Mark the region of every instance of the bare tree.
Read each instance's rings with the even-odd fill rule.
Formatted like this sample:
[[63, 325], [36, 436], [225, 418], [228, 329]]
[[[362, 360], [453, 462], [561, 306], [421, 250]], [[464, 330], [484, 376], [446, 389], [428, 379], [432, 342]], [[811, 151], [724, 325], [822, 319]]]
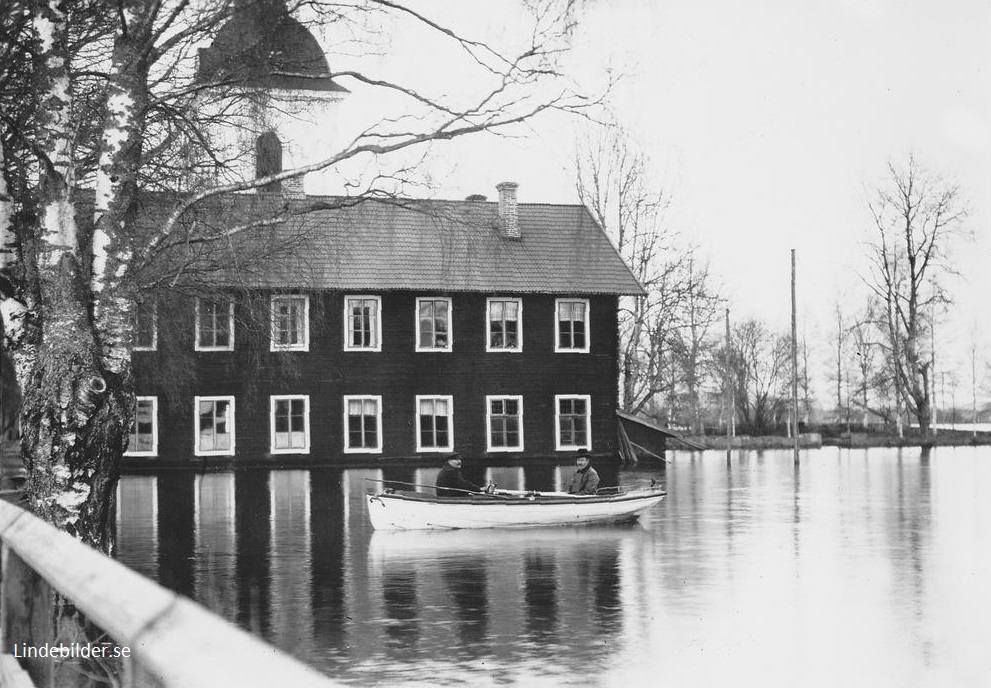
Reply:
[[576, 189], [580, 200], [609, 235], [648, 294], [625, 299], [620, 310], [620, 367], [622, 382], [622, 407], [629, 412], [638, 411], [655, 396], [662, 386], [659, 380], [662, 363], [657, 346], [658, 333], [649, 331], [653, 313], [663, 306], [665, 294], [659, 291], [666, 281], [664, 258], [671, 242], [670, 232], [662, 222], [670, 201], [651, 177], [648, 159], [622, 128], [612, 125], [596, 127], [579, 142], [576, 154]]
[[847, 342], [849, 334], [847, 321], [847, 317], [839, 300], [834, 303], [832, 330], [833, 340], [831, 350], [831, 365], [826, 379], [835, 385], [834, 421], [839, 422], [844, 418], [849, 422], [849, 411], [844, 392], [844, 381], [848, 381], [849, 374], [847, 370]]
[[733, 327], [733, 378], [735, 382], [735, 400], [737, 411], [742, 422], [752, 434], [765, 434], [773, 430], [785, 409], [788, 395], [781, 393], [787, 385], [789, 368], [790, 344], [788, 336], [773, 333], [760, 321], [748, 319]]
[[966, 210], [957, 187], [923, 168], [912, 155], [902, 167], [889, 162], [887, 180], [877, 190], [869, 204], [874, 226], [874, 237], [869, 243], [870, 270], [863, 280], [884, 306], [884, 330], [897, 395], [915, 419], [924, 437], [931, 437], [933, 416], [931, 331], [936, 304], [944, 305], [952, 301], [944, 280], [954, 271], [948, 259], [953, 237], [962, 233]]
[[[0, 103], [4, 128], [0, 142], [0, 309], [3, 317], [4, 347], [14, 362], [17, 383], [22, 393], [22, 452], [28, 471], [27, 496], [34, 512], [104, 550], [112, 547], [115, 488], [134, 410], [131, 358], [135, 305], [148, 285], [174, 284], [188, 268], [183, 252], [235, 250], [239, 233], [285, 219], [281, 206], [227, 224], [198, 221], [197, 209], [230, 193], [269, 188], [314, 172], [394, 155], [403, 159], [387, 173], [381, 166], [351, 197], [373, 195], [398, 175], [410, 175], [417, 158], [408, 155], [430, 144], [484, 131], [499, 131], [550, 110], [577, 111], [592, 103], [563, 84], [555, 65], [573, 25], [576, 1], [542, 0], [525, 3], [533, 20], [510, 51], [476, 40], [397, 0], [289, 3], [268, 0], [211, 2], [121, 0], [111, 13], [102, 5], [73, 0], [11, 0], [3, 13], [0, 70]], [[232, 68], [205, 73], [195, 67], [194, 47], [211, 38], [238, 12], [294, 12], [302, 3], [313, 21], [344, 26], [350, 34], [373, 42], [379, 26], [414, 24], [430, 45], [450, 47], [452, 73], [469, 74], [464, 93], [448, 93], [440, 77], [433, 92], [353, 68], [320, 76], [375, 90], [406, 102], [408, 116], [379, 118], [319, 161], [291, 169], [244, 174], [225, 157], [229, 152], [206, 134], [212, 125], [234, 121], [237, 99], [257, 96], [250, 75]], [[141, 223], [143, 189], [168, 190], [167, 212], [150, 223]], [[212, 174], [185, 174], [203, 163]], [[215, 256], [202, 263], [206, 270], [219, 263]]]
[[720, 320], [721, 312], [719, 295], [711, 288], [709, 266], [691, 253], [686, 256], [684, 264], [684, 281], [686, 288], [675, 328], [670, 341], [677, 373], [677, 380], [682, 387], [688, 414], [688, 423], [693, 433], [704, 433], [703, 397], [705, 388], [713, 386], [718, 387], [720, 378], [712, 364], [718, 346], [715, 342], [713, 328]]
[[629, 412], [639, 412], [659, 402], [666, 404], [668, 421], [672, 423], [684, 390], [692, 423], [700, 425], [699, 397], [702, 381], [703, 342], [714, 317], [716, 296], [710, 285], [708, 266], [698, 258], [698, 248], [683, 241], [665, 218], [672, 199], [656, 178], [648, 158], [627, 132], [617, 125], [598, 126], [579, 141], [576, 154], [576, 187], [579, 198], [609, 235], [647, 293], [622, 300], [620, 311], [620, 369], [622, 384], [620, 405]]

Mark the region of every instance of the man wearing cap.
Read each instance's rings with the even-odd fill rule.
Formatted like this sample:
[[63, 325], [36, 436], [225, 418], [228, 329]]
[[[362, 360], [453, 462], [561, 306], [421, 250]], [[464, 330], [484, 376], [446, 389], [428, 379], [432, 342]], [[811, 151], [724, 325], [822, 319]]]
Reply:
[[567, 492], [570, 494], [583, 495], [595, 495], [599, 482], [599, 477], [595, 469], [590, 466], [588, 453], [583, 451], [576, 454], [576, 470], [568, 486]]
[[462, 460], [459, 454], [455, 453], [448, 456], [444, 465], [437, 474], [435, 486], [437, 497], [464, 497], [469, 492], [481, 492], [482, 488], [465, 479], [461, 471]]

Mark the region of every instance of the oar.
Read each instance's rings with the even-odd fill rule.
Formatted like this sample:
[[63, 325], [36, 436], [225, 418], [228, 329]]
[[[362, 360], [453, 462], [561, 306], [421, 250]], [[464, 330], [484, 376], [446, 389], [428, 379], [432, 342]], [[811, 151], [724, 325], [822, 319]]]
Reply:
[[[437, 486], [405, 482], [401, 481], [373, 479], [365, 477], [366, 481], [388, 484], [401, 485], [420, 488], [435, 489]], [[480, 494], [488, 496], [498, 496], [504, 498], [506, 496], [487, 493], [483, 491], [475, 491], [458, 488], [448, 487], [441, 487], [440, 489], [450, 490], [465, 493], [471, 495], [476, 495]]]

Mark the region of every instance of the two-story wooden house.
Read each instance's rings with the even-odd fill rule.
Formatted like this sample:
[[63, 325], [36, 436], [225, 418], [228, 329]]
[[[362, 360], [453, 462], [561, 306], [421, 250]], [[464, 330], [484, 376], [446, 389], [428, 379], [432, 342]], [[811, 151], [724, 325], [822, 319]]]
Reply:
[[[368, 200], [352, 205], [335, 198], [307, 196], [304, 180], [298, 179], [254, 193], [230, 195], [202, 208], [200, 220], [263, 217], [274, 208], [288, 208], [290, 218], [265, 230], [270, 241], [290, 246], [248, 269], [228, 264], [214, 276], [214, 290], [140, 307], [134, 357], [137, 398], [136, 422], [127, 454], [129, 463], [348, 464], [420, 457], [421, 461], [454, 451], [492, 463], [562, 456], [584, 447], [602, 455], [616, 452], [618, 297], [642, 292], [639, 284], [585, 207], [518, 203], [516, 183], [499, 184], [497, 201]], [[238, 11], [201, 55], [200, 77], [237, 76], [259, 95], [227, 109], [233, 125], [214, 135], [229, 148], [238, 175], [262, 175], [319, 160], [330, 144], [335, 108], [348, 92], [335, 84], [318, 42], [277, 0]], [[154, 216], [156, 203], [150, 198], [142, 212]]]
[[[390, 459], [431, 458], [454, 451], [492, 463], [568, 455], [584, 447], [598, 454], [615, 454], [618, 383], [618, 303], [620, 295], [640, 293], [640, 286], [601, 229], [582, 206], [517, 204], [515, 183], [499, 184], [499, 201], [365, 201], [355, 206], [312, 211], [283, 223], [282, 232], [305, 237], [305, 246], [239, 278], [237, 290], [178, 300], [167, 319], [153, 307], [141, 309], [134, 357], [138, 395], [137, 418], [128, 456], [170, 462], [279, 464], [296, 462], [350, 464]], [[239, 196], [227, 202], [246, 207], [260, 202], [258, 196]], [[181, 386], [170, 382], [179, 371], [186, 379]], [[312, 196], [291, 203], [314, 203]]]

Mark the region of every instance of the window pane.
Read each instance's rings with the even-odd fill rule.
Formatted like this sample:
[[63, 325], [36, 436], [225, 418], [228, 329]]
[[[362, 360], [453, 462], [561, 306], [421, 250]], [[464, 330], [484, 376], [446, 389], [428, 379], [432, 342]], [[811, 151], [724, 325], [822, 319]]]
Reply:
[[288, 401], [284, 400], [277, 400], [275, 410], [275, 431], [278, 433], [283, 433], [288, 431], [289, 427], [289, 420]]
[[505, 324], [506, 333], [505, 334], [505, 346], [508, 348], [515, 348], [518, 346], [517, 325], [516, 321], [507, 320]]
[[372, 448], [377, 446], [377, 418], [373, 415], [369, 416], [366, 416], [364, 420], [364, 438], [365, 442], [364, 446], [367, 448]]
[[439, 416], [435, 418], [436, 428], [436, 439], [435, 446], [440, 447], [446, 447], [448, 444], [448, 418], [445, 416]]
[[420, 421], [420, 444], [424, 447], [430, 447], [434, 446], [433, 437], [432, 417], [428, 416], [421, 416]]

